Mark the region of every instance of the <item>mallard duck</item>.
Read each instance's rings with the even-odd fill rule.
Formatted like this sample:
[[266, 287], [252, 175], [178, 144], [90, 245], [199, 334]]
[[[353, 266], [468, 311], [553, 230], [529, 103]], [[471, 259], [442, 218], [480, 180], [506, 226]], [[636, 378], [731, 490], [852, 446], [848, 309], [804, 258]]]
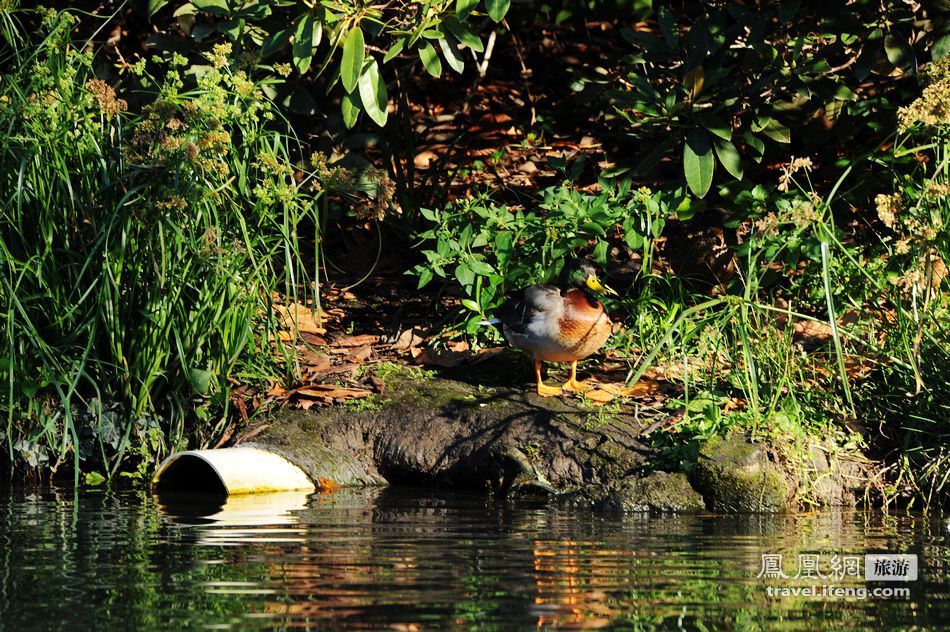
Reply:
[[[588, 387], [576, 378], [577, 362], [599, 350], [611, 333], [612, 327], [603, 305], [598, 299], [590, 295], [588, 291], [610, 294], [617, 293], [599, 282], [594, 265], [589, 261], [580, 259], [569, 262], [562, 270], [558, 285], [533, 285], [514, 292], [496, 311], [495, 317], [482, 324], [501, 324], [503, 334], [510, 344], [527, 352], [534, 358], [538, 395], [544, 397], [560, 395], [563, 390], [583, 391]], [[570, 362], [570, 379], [561, 387], [544, 385], [541, 375], [542, 362]]]

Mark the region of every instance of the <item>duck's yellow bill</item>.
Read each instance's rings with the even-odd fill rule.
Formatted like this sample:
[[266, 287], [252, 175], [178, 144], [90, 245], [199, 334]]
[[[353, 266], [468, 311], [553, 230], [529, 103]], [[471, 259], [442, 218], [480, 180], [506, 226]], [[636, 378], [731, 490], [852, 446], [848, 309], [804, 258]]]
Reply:
[[600, 283], [596, 276], [590, 275], [587, 279], [586, 283], [589, 288], [594, 291], [610, 295], [617, 295], [618, 293], [614, 290]]

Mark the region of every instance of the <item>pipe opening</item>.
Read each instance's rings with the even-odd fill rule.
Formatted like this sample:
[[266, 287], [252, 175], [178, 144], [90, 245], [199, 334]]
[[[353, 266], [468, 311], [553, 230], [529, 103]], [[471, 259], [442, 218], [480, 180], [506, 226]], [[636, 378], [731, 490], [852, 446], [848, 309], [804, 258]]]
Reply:
[[228, 492], [224, 482], [212, 466], [206, 461], [200, 457], [188, 454], [182, 454], [163, 469], [160, 473], [155, 483], [155, 492], [180, 491], [227, 496]]

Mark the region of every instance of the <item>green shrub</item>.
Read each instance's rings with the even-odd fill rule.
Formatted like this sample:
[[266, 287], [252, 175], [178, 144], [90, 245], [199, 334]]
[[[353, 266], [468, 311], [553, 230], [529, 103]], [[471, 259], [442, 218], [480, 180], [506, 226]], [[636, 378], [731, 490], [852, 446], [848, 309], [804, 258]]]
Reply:
[[611, 244], [623, 244], [648, 262], [653, 256], [653, 241], [662, 231], [667, 217], [682, 200], [682, 195], [662, 196], [644, 188], [635, 191], [627, 180], [612, 187], [604, 183], [605, 191], [598, 195], [583, 194], [569, 184], [546, 189], [536, 207], [528, 211], [495, 204], [487, 194], [451, 203], [441, 210], [422, 209], [421, 214], [431, 225], [418, 235], [426, 262], [416, 266], [411, 273], [418, 277], [420, 289], [437, 278], [445, 282], [457, 282], [462, 290], [464, 332], [474, 334], [480, 331], [478, 322], [504, 301], [506, 292], [534, 283], [545, 283], [556, 279], [566, 259], [577, 253], [590, 253], [599, 264], [606, 265]]
[[715, 180], [744, 179], [751, 166], [762, 162], [767, 151], [773, 152], [772, 160], [782, 160], [789, 144], [797, 141], [807, 148], [852, 144], [851, 154], [872, 148], [868, 141], [885, 139], [894, 129], [887, 123], [895, 108], [894, 97], [902, 83], [894, 78], [915, 73], [918, 54], [931, 42], [935, 56], [944, 52], [950, 40], [938, 17], [940, 10], [925, 3], [914, 8], [905, 3], [888, 3], [882, 13], [882, 4], [866, 0], [850, 3], [846, 10], [835, 4], [785, 0], [760, 3], [672, 1], [657, 3], [653, 21], [620, 31], [632, 50], [613, 71], [613, 84], [601, 74], [578, 78], [576, 89], [604, 90], [609, 107], [608, 118], [614, 118], [642, 149], [626, 164], [636, 177], [648, 174], [666, 158], [678, 168], [693, 195], [705, 197]]
[[[393, 3], [380, 5], [354, 0], [311, 2], [304, 0], [192, 0], [188, 2], [149, 0], [149, 13], [152, 18], [172, 4], [176, 24], [167, 32], [152, 37], [152, 44], [170, 51], [206, 50], [213, 44], [223, 40], [234, 44], [236, 55], [262, 62], [255, 68], [272, 76], [287, 75], [292, 68], [301, 74], [321, 75], [329, 69], [329, 86], [342, 85], [341, 112], [346, 126], [352, 128], [361, 112], [365, 112], [378, 126], [384, 126], [388, 118], [388, 92], [383, 67], [401, 54], [418, 59], [429, 74], [438, 77], [443, 73], [443, 63], [457, 73], [463, 72], [469, 52], [481, 53], [485, 47], [469, 22], [484, 15], [499, 23], [509, 10], [511, 0], [487, 0], [479, 13], [480, 0], [437, 0], [425, 3]], [[286, 101], [302, 112], [312, 109], [312, 99], [305, 90], [298, 90]]]

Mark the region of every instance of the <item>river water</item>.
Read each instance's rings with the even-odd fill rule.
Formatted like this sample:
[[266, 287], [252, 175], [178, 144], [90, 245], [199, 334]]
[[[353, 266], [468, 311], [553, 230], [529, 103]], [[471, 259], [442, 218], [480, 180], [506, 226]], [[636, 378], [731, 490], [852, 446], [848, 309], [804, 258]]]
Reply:
[[[471, 629], [589, 629], [945, 629], [950, 623], [950, 522], [944, 517], [830, 511], [798, 515], [614, 515], [527, 501], [511, 503], [478, 495], [402, 489], [347, 490], [310, 496], [292, 493], [219, 502], [196, 498], [155, 499], [146, 493], [73, 492], [53, 489], [37, 493], [0, 489], [0, 628], [11, 630], [54, 629], [135, 630], [320, 628], [398, 630]], [[872, 553], [916, 554], [919, 579], [905, 582], [868, 582], [853, 563]], [[880, 589], [907, 588], [907, 595], [866, 595]]]

